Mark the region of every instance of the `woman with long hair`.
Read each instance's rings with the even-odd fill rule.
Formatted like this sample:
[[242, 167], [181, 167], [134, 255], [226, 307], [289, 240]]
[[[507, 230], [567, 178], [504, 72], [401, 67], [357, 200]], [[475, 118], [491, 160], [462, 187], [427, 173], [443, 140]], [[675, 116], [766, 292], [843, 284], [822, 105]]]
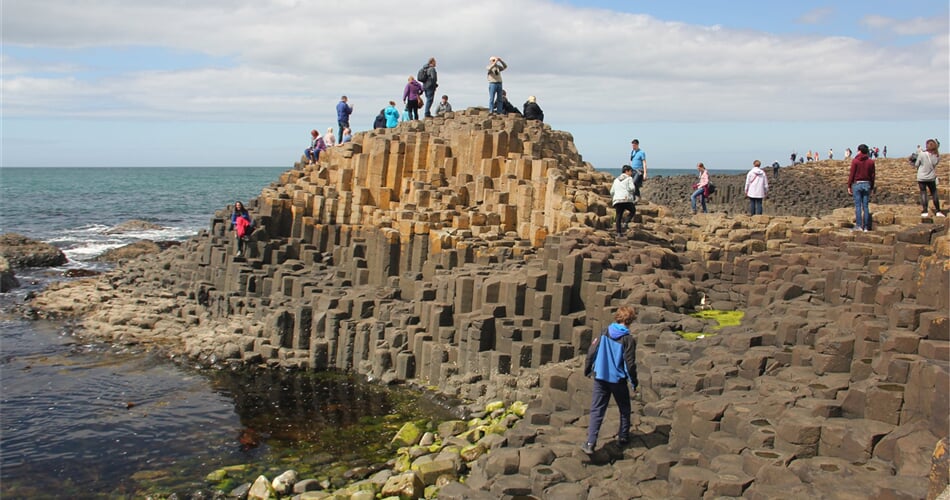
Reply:
[[917, 155], [915, 163], [917, 170], [916, 176], [919, 188], [920, 198], [922, 209], [921, 217], [926, 217], [929, 215], [928, 208], [928, 197], [927, 193], [929, 190], [933, 203], [936, 217], [942, 217], [946, 216], [941, 212], [937, 191], [937, 165], [939, 162], [939, 143], [934, 139], [928, 139], [926, 142], [926, 149]]

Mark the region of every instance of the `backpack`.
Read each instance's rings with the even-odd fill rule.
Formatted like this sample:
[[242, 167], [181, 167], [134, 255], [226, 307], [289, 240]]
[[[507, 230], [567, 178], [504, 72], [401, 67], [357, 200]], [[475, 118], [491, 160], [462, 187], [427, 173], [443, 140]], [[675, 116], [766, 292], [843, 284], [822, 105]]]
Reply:
[[707, 186], [707, 195], [710, 195], [716, 192], [716, 188], [714, 184], [710, 183], [708, 183]]
[[416, 80], [420, 82], [424, 82], [427, 81], [428, 77], [428, 64], [426, 64], [418, 71]]

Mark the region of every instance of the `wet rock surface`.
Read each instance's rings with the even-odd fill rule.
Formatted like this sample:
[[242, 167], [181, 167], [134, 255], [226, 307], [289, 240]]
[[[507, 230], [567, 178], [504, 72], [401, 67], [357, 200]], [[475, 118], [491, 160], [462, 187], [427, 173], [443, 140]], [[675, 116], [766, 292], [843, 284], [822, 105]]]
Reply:
[[[299, 163], [248, 205], [259, 224], [244, 256], [237, 256], [225, 209], [216, 214], [208, 231], [168, 251], [131, 260], [104, 276], [54, 286], [32, 303], [40, 315], [80, 317], [85, 329], [114, 340], [159, 345], [202, 361], [352, 371], [383, 382], [410, 380], [474, 402], [530, 401], [525, 417], [488, 453], [468, 461], [468, 479], [444, 483], [439, 498], [662, 498], [830, 496], [924, 498], [933, 446], [950, 430], [950, 322], [950, 239], [946, 219], [921, 218], [914, 203], [877, 203], [914, 195], [904, 170], [879, 168], [879, 189], [871, 204], [875, 222], [872, 232], [852, 232], [853, 210], [837, 165], [804, 165], [782, 170], [763, 215], [750, 217], [737, 209], [684, 215], [689, 193], [673, 184], [691, 180], [650, 179], [632, 227], [620, 237], [613, 234], [607, 175], [596, 172], [578, 155], [568, 134], [514, 117], [491, 117], [481, 110], [471, 110], [357, 136], [352, 144], [334, 148], [314, 167]], [[636, 306], [639, 380], [634, 442], [623, 447], [607, 437], [590, 457], [582, 453], [592, 386], [579, 365], [592, 338], [608, 324], [619, 305]], [[740, 325], [720, 328], [687, 315], [701, 306], [746, 312]], [[724, 203], [744, 206], [741, 194], [713, 174]], [[676, 334], [683, 330], [716, 333], [691, 343]], [[777, 212], [783, 196], [803, 211]], [[618, 422], [612, 407], [603, 428], [605, 437]], [[781, 190], [786, 179], [801, 190]]]
[[0, 234], [0, 256], [5, 257], [12, 269], [19, 269], [31, 267], [52, 267], [67, 263], [67, 258], [63, 252], [54, 246], [43, 242], [37, 241], [15, 233]]

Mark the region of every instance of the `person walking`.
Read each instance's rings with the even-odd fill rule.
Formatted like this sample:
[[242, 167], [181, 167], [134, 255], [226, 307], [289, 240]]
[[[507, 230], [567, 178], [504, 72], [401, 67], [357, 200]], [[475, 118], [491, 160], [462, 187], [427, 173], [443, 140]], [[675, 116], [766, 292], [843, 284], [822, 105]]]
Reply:
[[235, 255], [240, 257], [244, 254], [247, 241], [253, 231], [254, 222], [248, 211], [241, 201], [236, 201], [231, 216], [231, 225], [235, 232], [236, 244], [236, 248]]
[[348, 99], [346, 95], [342, 95], [340, 102], [336, 105], [336, 110], [338, 122], [338, 130], [342, 133], [343, 130], [350, 127], [349, 120], [353, 110], [353, 106], [348, 103]]
[[423, 86], [411, 74], [408, 78], [408, 82], [404, 88], [403, 99], [409, 116], [408, 120], [418, 120], [419, 116], [418, 112], [419, 108], [419, 102], [424, 91]]
[[635, 392], [638, 384], [636, 362], [636, 340], [629, 328], [636, 317], [635, 309], [628, 306], [621, 306], [614, 315], [614, 322], [605, 329], [599, 337], [594, 339], [587, 351], [584, 373], [585, 377], [594, 374], [593, 391], [587, 440], [582, 446], [582, 451], [589, 455], [594, 453], [600, 429], [611, 397], [616, 401], [620, 415], [620, 423], [617, 435], [617, 441], [622, 447], [630, 441], [631, 413], [630, 384]]
[[642, 179], [647, 180], [647, 164], [645, 152], [639, 148], [639, 139], [632, 139], [631, 146], [630, 163], [633, 169], [642, 171]]
[[747, 174], [745, 185], [745, 195], [750, 199], [749, 210], [749, 215], [761, 215], [763, 210], [763, 199], [767, 197], [768, 191], [768, 182], [766, 174], [761, 168], [761, 163], [758, 159], [753, 162], [753, 167]]
[[418, 73], [417, 80], [423, 84], [425, 98], [424, 117], [427, 118], [432, 117], [431, 110], [436, 90], [438, 86], [438, 77], [436, 67], [436, 59], [433, 57], [428, 60], [427, 64], [422, 67]]
[[944, 217], [945, 215], [941, 212], [937, 189], [937, 166], [939, 162], [939, 143], [934, 139], [929, 139], [925, 141], [926, 149], [917, 155], [915, 163], [917, 170], [916, 177], [919, 188], [922, 210], [921, 217], [926, 217], [929, 215], [928, 208], [928, 197], [927, 193], [929, 190], [933, 203], [936, 217]]
[[709, 183], [709, 176], [708, 171], [702, 162], [697, 164], [697, 169], [699, 173], [699, 182], [693, 185], [694, 191], [690, 197], [692, 211], [694, 215], [697, 213], [697, 198], [701, 200], [702, 213], [708, 213], [706, 204], [707, 194], [707, 190]]
[[[623, 229], [633, 220], [636, 211], [637, 195], [637, 188], [633, 174], [633, 168], [629, 165], [623, 165], [621, 174], [614, 180], [610, 189], [610, 193], [612, 197], [612, 205], [615, 209], [616, 213], [616, 233], [619, 238], [623, 235]], [[626, 211], [631, 212], [629, 217], [625, 222], [623, 216]]]
[[875, 190], [875, 162], [870, 157], [868, 145], [862, 144], [857, 147], [858, 153], [852, 161], [848, 181], [848, 193], [853, 196], [855, 208], [856, 222], [853, 230], [868, 232], [871, 228], [871, 222], [869, 208], [869, 202], [870, 194]]
[[489, 60], [489, 64], [487, 67], [487, 78], [489, 85], [489, 113], [503, 114], [502, 101], [502, 79], [501, 72], [507, 69], [507, 65], [500, 57], [492, 56]]

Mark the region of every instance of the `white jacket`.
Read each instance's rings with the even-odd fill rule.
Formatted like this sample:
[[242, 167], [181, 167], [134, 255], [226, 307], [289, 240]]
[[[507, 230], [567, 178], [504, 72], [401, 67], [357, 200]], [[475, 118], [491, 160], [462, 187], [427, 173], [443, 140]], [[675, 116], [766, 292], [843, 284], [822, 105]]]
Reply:
[[638, 201], [636, 197], [636, 187], [632, 177], [625, 173], [621, 173], [613, 182], [609, 192], [612, 196], [612, 204], [615, 205], [619, 203], [635, 203]]
[[765, 198], [768, 193], [768, 181], [765, 173], [760, 167], [753, 167], [747, 174], [745, 185], [745, 193], [748, 198]]

